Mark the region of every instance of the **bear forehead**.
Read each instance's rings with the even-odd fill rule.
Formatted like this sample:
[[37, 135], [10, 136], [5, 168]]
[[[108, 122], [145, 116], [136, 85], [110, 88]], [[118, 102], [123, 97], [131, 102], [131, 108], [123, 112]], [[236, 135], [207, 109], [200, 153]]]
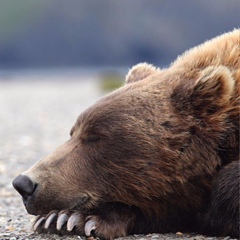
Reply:
[[170, 81], [165, 81], [165, 79], [160, 79], [163, 81], [154, 81], [154, 79], [149, 83], [147, 78], [145, 82], [144, 81], [126, 85], [114, 92], [104, 97], [80, 114], [77, 120], [77, 124], [81, 124], [88, 121], [90, 125], [92, 120], [105, 121], [108, 119], [115, 120], [117, 121], [119, 117], [132, 116], [138, 116], [144, 117], [144, 114], [147, 114], [149, 110], [159, 110], [164, 111], [164, 107], [168, 107], [169, 100], [172, 90], [166, 85], [170, 85]]
[[131, 122], [132, 127], [138, 125], [140, 128], [143, 124], [142, 121], [157, 121], [159, 122], [167, 120], [171, 114], [170, 89], [165, 85], [169, 85], [171, 81], [161, 78], [162, 81], [152, 79], [152, 81], [148, 83], [148, 79], [131, 84], [126, 85], [114, 92], [104, 97], [80, 114], [76, 122], [71, 131], [72, 133], [77, 129], [83, 132], [94, 131], [108, 131], [113, 130], [114, 127], [122, 128]]

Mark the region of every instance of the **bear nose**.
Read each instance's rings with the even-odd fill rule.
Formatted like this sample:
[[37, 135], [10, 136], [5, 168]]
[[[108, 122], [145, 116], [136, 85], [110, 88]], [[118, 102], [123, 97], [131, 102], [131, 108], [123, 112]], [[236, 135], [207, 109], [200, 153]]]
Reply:
[[21, 197], [25, 197], [33, 195], [34, 192], [36, 188], [37, 184], [34, 183], [28, 176], [24, 175], [19, 175], [13, 180], [12, 184], [15, 189], [23, 196]]

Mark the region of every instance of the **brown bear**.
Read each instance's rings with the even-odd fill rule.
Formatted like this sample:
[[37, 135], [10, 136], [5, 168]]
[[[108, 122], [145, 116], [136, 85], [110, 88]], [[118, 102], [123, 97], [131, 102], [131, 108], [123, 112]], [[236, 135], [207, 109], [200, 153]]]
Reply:
[[188, 51], [177, 59], [169, 68], [159, 69], [145, 63], [133, 67], [129, 72], [124, 86], [102, 98], [79, 116], [70, 133], [71, 138], [54, 152], [17, 177], [13, 182], [14, 187], [22, 196], [26, 209], [30, 214], [39, 215], [33, 227], [36, 232], [50, 232], [62, 234], [68, 233], [111, 239], [131, 234], [156, 232], [161, 233], [181, 231], [201, 233], [210, 235], [239, 237], [239, 140], [240, 52], [240, 29], [219, 36]]

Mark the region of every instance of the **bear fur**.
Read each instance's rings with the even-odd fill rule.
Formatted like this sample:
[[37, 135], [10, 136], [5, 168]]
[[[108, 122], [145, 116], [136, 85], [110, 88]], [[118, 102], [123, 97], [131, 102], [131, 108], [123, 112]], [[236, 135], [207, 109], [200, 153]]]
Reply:
[[71, 138], [51, 154], [15, 179], [13, 185], [21, 194], [27, 210], [30, 214], [39, 215], [33, 227], [36, 232], [52, 232], [62, 234], [68, 233], [111, 239], [137, 233], [193, 232], [211, 235], [239, 237], [239, 131], [240, 61], [240, 30], [236, 29], [213, 39], [188, 51], [177, 59], [169, 68], [160, 69], [146, 63], [138, 64], [129, 71], [124, 86], [109, 94], [81, 113], [71, 131]]

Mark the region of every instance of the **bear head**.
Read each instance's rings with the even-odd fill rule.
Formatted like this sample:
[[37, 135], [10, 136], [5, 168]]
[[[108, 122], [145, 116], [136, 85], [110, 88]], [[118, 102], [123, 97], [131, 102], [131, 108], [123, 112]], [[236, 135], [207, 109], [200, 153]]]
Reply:
[[54, 209], [79, 209], [84, 212], [89, 212], [108, 202], [117, 202], [136, 207], [147, 214], [154, 211], [163, 216], [169, 206], [192, 207], [197, 208], [203, 205], [212, 180], [222, 163], [218, 148], [226, 143], [224, 138], [231, 127], [229, 116], [232, 109], [230, 105], [235, 86], [235, 81], [229, 69], [224, 66], [210, 66], [203, 69], [185, 71], [181, 68], [158, 69], [149, 64], [143, 63], [132, 68], [126, 78], [126, 84], [119, 89], [109, 94], [81, 113], [71, 131], [71, 138], [47, 157], [41, 160], [15, 180], [14, 186], [21, 194], [27, 210], [30, 214], [45, 214]]

